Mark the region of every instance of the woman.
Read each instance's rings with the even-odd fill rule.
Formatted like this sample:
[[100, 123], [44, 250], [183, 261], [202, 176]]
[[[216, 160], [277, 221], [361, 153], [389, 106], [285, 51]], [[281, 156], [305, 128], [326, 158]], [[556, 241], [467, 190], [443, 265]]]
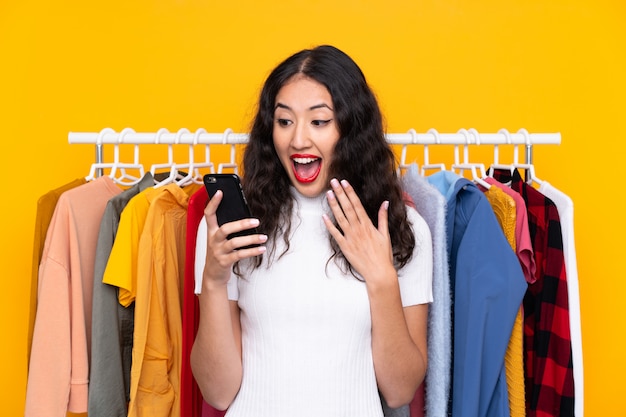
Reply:
[[[200, 303], [200, 322], [191, 357], [192, 368], [205, 400], [220, 410], [228, 408], [227, 416], [382, 416], [381, 395], [392, 408], [409, 403], [423, 379], [427, 364], [426, 343], [427, 305], [431, 300], [432, 249], [429, 228], [415, 210], [406, 206], [396, 173], [394, 154], [385, 139], [381, 114], [376, 100], [359, 67], [348, 55], [331, 46], [321, 46], [293, 54], [272, 71], [262, 89], [258, 109], [243, 157], [243, 187], [254, 218], [218, 225], [215, 214], [222, 197], [219, 191], [205, 208], [208, 240]], [[227, 240], [229, 234], [256, 226], [259, 234]], [[238, 250], [253, 243], [261, 246]]]

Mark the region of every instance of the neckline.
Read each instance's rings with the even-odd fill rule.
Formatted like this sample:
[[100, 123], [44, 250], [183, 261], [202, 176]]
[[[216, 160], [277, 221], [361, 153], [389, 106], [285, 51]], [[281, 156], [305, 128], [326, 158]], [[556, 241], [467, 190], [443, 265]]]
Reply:
[[327, 193], [323, 192], [316, 196], [312, 197], [308, 197], [303, 195], [296, 190], [295, 187], [291, 186], [290, 189], [292, 195], [300, 211], [312, 211], [319, 212], [327, 210], [328, 206], [326, 198], [326, 194]]

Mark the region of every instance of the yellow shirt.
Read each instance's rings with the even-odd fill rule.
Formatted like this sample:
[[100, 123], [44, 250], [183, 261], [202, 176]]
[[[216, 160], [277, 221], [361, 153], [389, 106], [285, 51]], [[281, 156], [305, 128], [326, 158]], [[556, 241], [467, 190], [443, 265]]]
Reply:
[[[524, 417], [526, 413], [525, 406], [525, 390], [523, 356], [523, 315], [522, 308], [520, 305], [514, 324], [505, 355], [505, 370], [509, 399], [510, 417]], [[502, 190], [492, 185], [489, 189], [485, 191], [485, 195], [490, 203], [507, 240], [515, 252], [516, 249], [516, 242], [515, 238], [516, 224], [516, 204], [512, 197], [507, 194]]]
[[131, 199], [122, 211], [118, 228], [115, 239], [103, 277], [103, 283], [119, 287], [118, 298], [121, 305], [128, 307], [135, 300], [137, 280], [137, 262], [139, 246], [139, 239], [143, 231], [151, 200], [161, 188], [147, 188]]
[[139, 241], [137, 264], [137, 281], [135, 301], [135, 318], [133, 356], [131, 375], [130, 400], [128, 416], [173, 417], [180, 417], [180, 380], [182, 336], [182, 286], [184, 279], [186, 221], [189, 196], [198, 188], [195, 184], [181, 189], [177, 184], [169, 184], [158, 189], [148, 196], [150, 205]]

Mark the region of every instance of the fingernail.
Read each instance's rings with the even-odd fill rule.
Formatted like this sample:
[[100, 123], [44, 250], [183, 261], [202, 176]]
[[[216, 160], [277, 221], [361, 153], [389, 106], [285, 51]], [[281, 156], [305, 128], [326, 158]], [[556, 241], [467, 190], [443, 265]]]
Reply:
[[260, 223], [258, 219], [250, 219], [250, 225], [254, 227], [258, 226]]
[[388, 210], [389, 206], [389, 201], [384, 201], [383, 204], [384, 209], [387, 210]]
[[344, 188], [348, 187], [349, 185], [348, 181], [344, 179], [340, 181], [342, 182], [341, 183]]
[[325, 193], [327, 194], [327, 198], [330, 199], [334, 199], [335, 197], [334, 192], [331, 190], [329, 190]]
[[339, 183], [337, 179], [336, 178], [332, 178], [334, 179], [331, 179], [330, 183], [332, 187], [338, 187], [339, 185]]

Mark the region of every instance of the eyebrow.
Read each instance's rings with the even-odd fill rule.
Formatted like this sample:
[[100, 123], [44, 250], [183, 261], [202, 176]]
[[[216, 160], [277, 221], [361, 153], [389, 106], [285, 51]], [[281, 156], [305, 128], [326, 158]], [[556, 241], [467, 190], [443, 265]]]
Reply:
[[[324, 103], [321, 103], [316, 105], [312, 106], [308, 109], [309, 111], [318, 109], [323, 108], [328, 108], [329, 110], [334, 111], [331, 107]], [[282, 108], [288, 110], [292, 110], [290, 107], [286, 105], [281, 103], [277, 103], [274, 109], [275, 110], [279, 108]]]

